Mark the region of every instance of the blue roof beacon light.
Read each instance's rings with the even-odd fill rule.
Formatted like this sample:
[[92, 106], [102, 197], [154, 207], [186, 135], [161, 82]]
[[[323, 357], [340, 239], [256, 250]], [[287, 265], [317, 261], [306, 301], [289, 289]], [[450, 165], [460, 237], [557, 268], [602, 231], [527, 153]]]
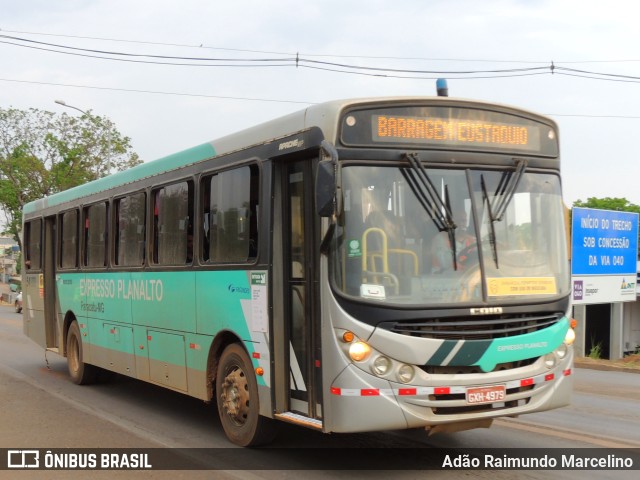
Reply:
[[437, 91], [437, 95], [440, 96], [448, 97], [448, 87], [446, 79], [437, 79], [436, 84]]

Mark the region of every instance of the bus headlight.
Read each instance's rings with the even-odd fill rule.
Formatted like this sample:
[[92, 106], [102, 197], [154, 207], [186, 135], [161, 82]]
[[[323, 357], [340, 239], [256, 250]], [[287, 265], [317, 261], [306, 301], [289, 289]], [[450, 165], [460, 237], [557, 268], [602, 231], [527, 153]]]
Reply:
[[382, 376], [386, 374], [389, 370], [391, 366], [391, 362], [389, 358], [381, 355], [376, 358], [373, 362], [371, 367], [374, 374], [378, 376]]
[[397, 376], [398, 380], [403, 383], [409, 383], [413, 379], [414, 375], [414, 370], [412, 366], [404, 364], [398, 369]]
[[354, 361], [359, 362], [363, 361], [367, 359], [371, 352], [371, 348], [366, 342], [358, 341], [353, 343], [349, 347], [349, 352], [350, 358]]
[[564, 342], [567, 345], [572, 345], [575, 340], [576, 336], [575, 332], [573, 328], [569, 328], [566, 334]]

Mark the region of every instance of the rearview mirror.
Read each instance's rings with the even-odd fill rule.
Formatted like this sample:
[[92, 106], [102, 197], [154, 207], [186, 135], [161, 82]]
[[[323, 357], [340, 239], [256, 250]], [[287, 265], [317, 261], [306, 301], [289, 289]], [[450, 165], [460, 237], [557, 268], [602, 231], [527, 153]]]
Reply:
[[335, 147], [330, 143], [326, 141], [322, 141], [320, 152], [320, 161], [317, 165], [315, 187], [315, 198], [316, 210], [319, 216], [324, 217], [330, 217], [339, 211], [339, 198], [338, 191], [339, 187], [338, 183], [338, 156]]

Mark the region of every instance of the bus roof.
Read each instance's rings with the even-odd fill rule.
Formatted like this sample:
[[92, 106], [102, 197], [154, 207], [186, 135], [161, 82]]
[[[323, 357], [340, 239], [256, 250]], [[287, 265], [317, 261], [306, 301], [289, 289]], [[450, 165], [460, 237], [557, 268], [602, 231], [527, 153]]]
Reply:
[[433, 104], [465, 106], [506, 110], [520, 113], [529, 117], [535, 117], [544, 122], [556, 126], [552, 120], [518, 108], [472, 100], [430, 96], [415, 96], [411, 97], [378, 97], [336, 100], [312, 105], [304, 109], [246, 129], [177, 153], [138, 165], [125, 171], [121, 171], [26, 204], [23, 210], [25, 214], [34, 213], [40, 210], [150, 177], [234, 151], [275, 140], [316, 126], [323, 131], [325, 138], [333, 139], [336, 135], [340, 113], [346, 108], [361, 105], [373, 104], [380, 105], [387, 103], [419, 103], [428, 102]]

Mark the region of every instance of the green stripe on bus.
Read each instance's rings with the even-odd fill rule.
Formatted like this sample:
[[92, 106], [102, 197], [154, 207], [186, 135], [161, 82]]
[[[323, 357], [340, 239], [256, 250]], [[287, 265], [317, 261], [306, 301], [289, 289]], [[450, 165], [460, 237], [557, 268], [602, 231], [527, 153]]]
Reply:
[[427, 361], [427, 365], [442, 365], [443, 362], [453, 349], [458, 343], [458, 341], [452, 340], [444, 340], [440, 347], [436, 351], [431, 358]]
[[490, 346], [482, 356], [477, 363], [483, 371], [488, 372], [493, 370], [498, 364], [538, 357], [542, 356], [553, 351], [561, 345], [569, 327], [569, 320], [565, 317], [552, 326], [532, 333], [512, 337], [500, 338], [493, 340]]
[[476, 365], [478, 361], [485, 353], [492, 343], [492, 340], [471, 340], [469, 341], [465, 341], [461, 347], [456, 353], [452, 360], [447, 365], [458, 366]]
[[33, 213], [41, 209], [57, 205], [99, 192], [104, 191], [142, 179], [213, 157], [216, 153], [214, 148], [209, 142], [153, 161], [141, 164], [127, 170], [118, 172], [91, 182], [63, 191], [42, 199], [37, 200], [26, 205], [23, 210], [24, 214]]

